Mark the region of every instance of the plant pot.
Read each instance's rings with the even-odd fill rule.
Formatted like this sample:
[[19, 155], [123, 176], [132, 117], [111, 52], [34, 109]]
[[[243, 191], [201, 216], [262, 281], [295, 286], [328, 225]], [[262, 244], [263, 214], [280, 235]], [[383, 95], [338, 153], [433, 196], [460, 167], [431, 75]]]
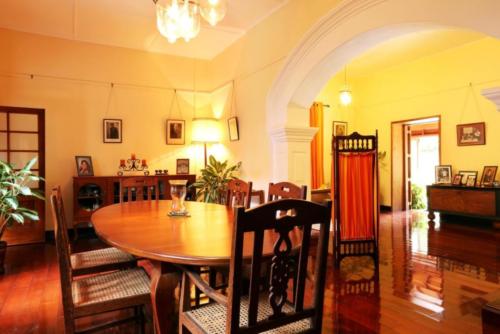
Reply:
[[4, 272], [4, 264], [5, 256], [7, 248], [7, 242], [5, 241], [0, 240], [0, 274], [3, 274]]

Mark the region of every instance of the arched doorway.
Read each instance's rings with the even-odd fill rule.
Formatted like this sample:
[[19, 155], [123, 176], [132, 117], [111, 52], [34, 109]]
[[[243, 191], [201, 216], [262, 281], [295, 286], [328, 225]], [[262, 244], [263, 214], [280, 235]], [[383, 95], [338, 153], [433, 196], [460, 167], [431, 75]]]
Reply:
[[310, 161], [310, 141], [316, 130], [308, 126], [308, 109], [317, 94], [329, 79], [353, 58], [376, 45], [392, 38], [419, 31], [438, 29], [445, 27], [453, 27], [474, 30], [495, 37], [500, 38], [500, 27], [497, 23], [500, 18], [500, 2], [493, 0], [484, 0], [480, 3], [468, 1], [444, 0], [440, 1], [424, 0], [411, 2], [400, 0], [352, 0], [342, 2], [323, 17], [319, 22], [315, 24], [289, 56], [282, 70], [277, 77], [268, 95], [267, 104], [267, 128], [273, 140], [273, 179], [287, 179], [301, 184], [310, 183], [310, 167], [303, 161]]

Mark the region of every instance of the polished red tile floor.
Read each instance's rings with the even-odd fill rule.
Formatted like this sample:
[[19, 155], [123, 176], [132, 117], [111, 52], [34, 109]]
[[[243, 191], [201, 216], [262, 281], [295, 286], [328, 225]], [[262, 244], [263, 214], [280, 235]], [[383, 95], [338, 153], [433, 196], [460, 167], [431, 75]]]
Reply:
[[[493, 229], [487, 225], [446, 223], [437, 223], [432, 229], [428, 225], [425, 212], [383, 214], [380, 229], [380, 261], [378, 269], [370, 258], [348, 258], [343, 261], [340, 270], [336, 271], [330, 264], [325, 294], [324, 333], [481, 333], [480, 307], [488, 301], [500, 298], [500, 230]], [[0, 333], [63, 333], [63, 323], [58, 271], [54, 245], [47, 244], [15, 247], [8, 248], [6, 262], [6, 273], [0, 277]], [[106, 331], [106, 333], [135, 333], [138, 329], [130, 324]], [[75, 248], [98, 247], [99, 242], [82, 240]], [[117, 315], [113, 314], [84, 320], [84, 324], [95, 323]]]

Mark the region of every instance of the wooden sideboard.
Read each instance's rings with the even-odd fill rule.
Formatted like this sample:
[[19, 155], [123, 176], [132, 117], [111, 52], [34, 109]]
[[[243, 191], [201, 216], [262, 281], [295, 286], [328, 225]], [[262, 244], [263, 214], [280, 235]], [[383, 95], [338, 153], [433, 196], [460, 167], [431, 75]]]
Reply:
[[[83, 177], [73, 177], [73, 206], [74, 226], [82, 223], [86, 223], [90, 221], [90, 217], [94, 211], [101, 207], [113, 204], [119, 202], [120, 190], [120, 180], [130, 177], [139, 177], [137, 176], [87, 176]], [[159, 199], [171, 199], [170, 192], [169, 181], [183, 179], [188, 180], [188, 186], [195, 181], [197, 176], [190, 174], [184, 175], [165, 175], [143, 176], [147, 178], [158, 177]], [[194, 199], [195, 194], [193, 189], [188, 189], [187, 200]]]
[[445, 185], [429, 185], [427, 188], [428, 203], [429, 219], [432, 221], [435, 217], [435, 211], [445, 214], [487, 219], [499, 223], [500, 221], [500, 188], [486, 187], [472, 187]]

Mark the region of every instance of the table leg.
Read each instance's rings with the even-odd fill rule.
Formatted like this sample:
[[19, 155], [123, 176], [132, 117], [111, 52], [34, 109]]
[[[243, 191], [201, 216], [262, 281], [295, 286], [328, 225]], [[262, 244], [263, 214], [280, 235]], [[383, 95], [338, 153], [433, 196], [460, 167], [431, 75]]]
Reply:
[[177, 317], [176, 308], [177, 302], [175, 296], [175, 289], [179, 286], [180, 276], [177, 268], [169, 263], [155, 261], [151, 261], [154, 267], [152, 280], [151, 283], [151, 293], [153, 313], [154, 323], [157, 334], [176, 333], [177, 331]]

